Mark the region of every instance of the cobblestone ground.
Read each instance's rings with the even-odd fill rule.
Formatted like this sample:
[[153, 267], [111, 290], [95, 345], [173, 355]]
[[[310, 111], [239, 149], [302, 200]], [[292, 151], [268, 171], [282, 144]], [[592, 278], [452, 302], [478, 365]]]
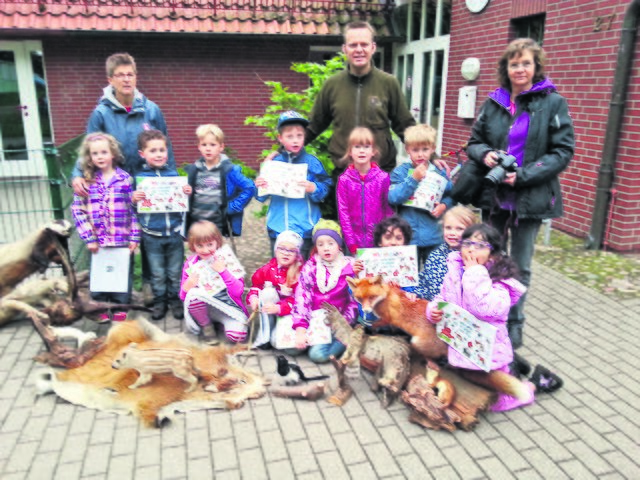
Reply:
[[[234, 411], [204, 411], [177, 416], [174, 422], [161, 430], [143, 428], [135, 418], [76, 407], [52, 396], [37, 397], [31, 380], [42, 368], [31, 360], [42, 348], [41, 341], [28, 322], [19, 322], [0, 328], [0, 469], [1, 479], [185, 479], [347, 479], [404, 478], [427, 479], [536, 478], [601, 479], [640, 478], [640, 379], [637, 340], [640, 334], [640, 301], [617, 303], [540, 265], [535, 265], [532, 288], [528, 300], [528, 321], [522, 354], [534, 363], [552, 366], [565, 381], [565, 387], [553, 395], [541, 396], [533, 406], [508, 413], [483, 415], [476, 431], [450, 433], [425, 430], [408, 422], [408, 410], [399, 403], [384, 411], [368, 385], [369, 375], [353, 382], [356, 395], [341, 409], [321, 400], [316, 402], [296, 401], [266, 396]], [[263, 222], [247, 212], [244, 237], [236, 243], [248, 273], [266, 262], [270, 255]], [[271, 352], [261, 352], [246, 365], [270, 376], [276, 363]], [[301, 358], [302, 367], [310, 373], [331, 371], [329, 367], [318, 368]], [[169, 317], [162, 325], [168, 332], [178, 332], [181, 324]], [[96, 329], [95, 324], [81, 321], [80, 326]], [[105, 333], [109, 326], [100, 326], [98, 333]]]

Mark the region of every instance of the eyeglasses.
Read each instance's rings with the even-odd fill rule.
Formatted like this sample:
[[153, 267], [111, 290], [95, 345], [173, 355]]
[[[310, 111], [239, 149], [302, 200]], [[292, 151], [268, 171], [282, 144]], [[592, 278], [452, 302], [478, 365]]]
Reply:
[[521, 68], [528, 70], [534, 67], [534, 63], [529, 61], [524, 61], [526, 62], [516, 63], [510, 63], [508, 66], [509, 70], [518, 70]]
[[134, 73], [119, 73], [113, 75], [112, 78], [115, 78], [119, 80], [128, 79], [130, 80], [136, 77], [136, 74]]
[[293, 255], [298, 253], [298, 250], [296, 249], [288, 249], [284, 247], [280, 246], [279, 246], [275, 249], [278, 251], [284, 254], [289, 254]]
[[463, 240], [461, 243], [461, 247], [463, 248], [479, 250], [483, 249], [487, 249], [492, 250], [492, 247], [490, 243], [486, 242], [478, 242], [470, 240]]

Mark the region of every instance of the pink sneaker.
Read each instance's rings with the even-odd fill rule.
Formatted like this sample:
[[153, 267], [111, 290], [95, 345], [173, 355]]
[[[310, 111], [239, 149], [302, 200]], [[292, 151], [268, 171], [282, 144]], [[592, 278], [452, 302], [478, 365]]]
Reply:
[[100, 314], [97, 321], [98, 324], [102, 324], [111, 322], [111, 318], [109, 314], [107, 313], [103, 313], [105, 314]]
[[113, 321], [116, 322], [120, 322], [125, 321], [127, 317], [127, 313], [125, 312], [117, 312], [113, 314]]
[[497, 401], [490, 407], [490, 411], [497, 412], [509, 411], [514, 409], [534, 403], [535, 399], [535, 392], [536, 388], [533, 383], [526, 381], [523, 383], [529, 388], [530, 392], [529, 399], [521, 400], [515, 397], [499, 392]]

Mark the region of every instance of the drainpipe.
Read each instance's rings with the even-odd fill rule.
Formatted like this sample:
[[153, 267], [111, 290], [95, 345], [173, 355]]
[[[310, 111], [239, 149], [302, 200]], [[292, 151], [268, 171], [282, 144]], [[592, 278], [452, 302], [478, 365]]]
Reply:
[[633, 58], [637, 29], [638, 18], [640, 14], [640, 0], [632, 0], [627, 8], [623, 23], [614, 80], [603, 150], [600, 166], [591, 229], [585, 245], [589, 249], [598, 249], [602, 247], [604, 233], [606, 228], [608, 204], [611, 198], [611, 189], [614, 178], [614, 168], [624, 110], [629, 75]]

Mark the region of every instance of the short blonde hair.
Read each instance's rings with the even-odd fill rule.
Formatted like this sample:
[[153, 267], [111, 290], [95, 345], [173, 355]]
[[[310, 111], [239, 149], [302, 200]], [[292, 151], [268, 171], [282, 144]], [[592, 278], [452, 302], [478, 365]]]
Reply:
[[195, 245], [205, 243], [211, 241], [215, 241], [219, 249], [224, 243], [224, 241], [221, 233], [217, 226], [213, 223], [205, 220], [201, 220], [192, 224], [188, 233], [188, 241], [189, 249], [193, 252], [195, 252]]
[[350, 154], [353, 147], [357, 145], [373, 145], [373, 158], [377, 158], [379, 153], [373, 132], [368, 127], [356, 127], [351, 132], [348, 139], [348, 142], [345, 154], [340, 160], [341, 164], [345, 165], [351, 162]]
[[218, 142], [222, 144], [224, 143], [224, 133], [218, 125], [214, 124], [205, 124], [198, 126], [195, 133], [198, 139], [201, 140], [209, 134], [211, 134], [216, 140]]
[[478, 216], [474, 211], [467, 207], [462, 205], [457, 205], [446, 211], [442, 217], [441, 223], [444, 225], [448, 218], [453, 218], [457, 219], [461, 223], [462, 223], [465, 229], [475, 224], [480, 223]]
[[111, 135], [101, 132], [94, 132], [86, 135], [79, 149], [79, 154], [81, 158], [80, 165], [84, 179], [91, 183], [95, 181], [95, 175], [98, 168], [92, 163], [90, 151], [91, 144], [97, 141], [106, 141], [113, 158], [113, 167], [124, 165], [124, 158], [121, 152], [118, 141]]
[[407, 146], [425, 144], [435, 147], [436, 143], [437, 135], [436, 129], [426, 124], [417, 124], [419, 125], [412, 126], [406, 129], [404, 133], [404, 142], [406, 147]]

